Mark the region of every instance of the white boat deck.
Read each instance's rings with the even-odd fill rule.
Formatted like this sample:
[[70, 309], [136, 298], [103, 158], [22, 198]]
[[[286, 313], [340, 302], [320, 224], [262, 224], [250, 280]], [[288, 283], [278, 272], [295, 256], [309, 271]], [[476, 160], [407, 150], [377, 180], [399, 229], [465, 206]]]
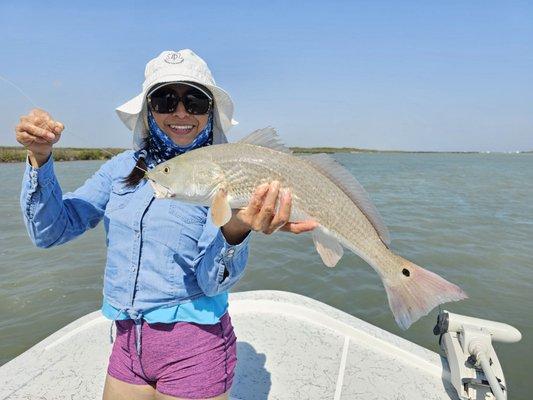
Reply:
[[[437, 354], [320, 302], [292, 293], [273, 291], [254, 291], [230, 294], [230, 311], [238, 342], [238, 361], [231, 398], [245, 400], [288, 399], [392, 399], [396, 400], [427, 399], [458, 399], [448, 379], [449, 372], [446, 361]], [[98, 310], [69, 324], [0, 368], [0, 399], [101, 399], [111, 345], [109, 339], [110, 321], [104, 318]]]

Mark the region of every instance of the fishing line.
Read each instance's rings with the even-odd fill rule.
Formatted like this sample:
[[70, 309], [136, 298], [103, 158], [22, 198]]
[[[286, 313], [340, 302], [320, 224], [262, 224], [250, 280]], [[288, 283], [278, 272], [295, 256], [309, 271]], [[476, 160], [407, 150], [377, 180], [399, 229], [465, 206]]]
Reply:
[[15, 84], [6, 78], [1, 75], [0, 74], [0, 79], [1, 79], [19, 91], [35, 108], [39, 108], [38, 107], [34, 101], [19, 87]]
[[[29, 95], [28, 95], [17, 85], [13, 82], [4, 77], [5, 76], [0, 75], [0, 79], [7, 83], [13, 87], [25, 98], [29, 101], [34, 108], [40, 108], [32, 99]], [[87, 138], [82, 137], [72, 133], [73, 132], [69, 132], [69, 135], [77, 138], [80, 139], [86, 143], [88, 143]], [[104, 148], [98, 148], [99, 150], [112, 156], [113, 157], [117, 155], [109, 151]], [[139, 169], [145, 173], [149, 172], [148, 171], [136, 165], [135, 164], [135, 168]]]

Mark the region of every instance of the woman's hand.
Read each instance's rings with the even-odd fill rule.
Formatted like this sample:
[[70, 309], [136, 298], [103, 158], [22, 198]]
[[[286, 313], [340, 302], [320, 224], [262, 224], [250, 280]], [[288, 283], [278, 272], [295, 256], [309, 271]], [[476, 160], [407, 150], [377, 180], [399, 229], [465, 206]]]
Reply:
[[240, 243], [250, 230], [259, 231], [269, 235], [279, 229], [296, 234], [312, 230], [319, 225], [314, 221], [288, 222], [291, 210], [292, 200], [291, 195], [289, 191], [285, 191], [281, 197], [279, 209], [277, 213], [275, 212], [279, 189], [279, 181], [274, 181], [270, 184], [264, 184], [257, 187], [247, 207], [239, 210], [233, 210], [233, 215], [229, 222], [222, 227], [225, 236], [229, 243]]
[[16, 140], [28, 150], [29, 159], [33, 167], [38, 168], [47, 161], [52, 151], [52, 145], [59, 141], [62, 132], [64, 128], [63, 124], [54, 120], [46, 111], [38, 109], [33, 109], [29, 114], [21, 117], [15, 129], [16, 135]]

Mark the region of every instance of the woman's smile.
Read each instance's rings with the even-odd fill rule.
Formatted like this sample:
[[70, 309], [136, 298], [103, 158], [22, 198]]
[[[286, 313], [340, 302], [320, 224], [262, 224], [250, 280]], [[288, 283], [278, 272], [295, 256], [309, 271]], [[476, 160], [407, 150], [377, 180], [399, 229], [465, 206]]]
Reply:
[[183, 125], [177, 124], [171, 124], [167, 125], [172, 131], [173, 132], [177, 134], [187, 134], [191, 132], [194, 127], [194, 125], [187, 124]]
[[176, 144], [182, 145], [190, 143], [197, 135], [199, 132], [197, 128], [199, 122], [183, 122], [173, 120], [169, 121], [165, 121], [163, 125], [164, 131]]

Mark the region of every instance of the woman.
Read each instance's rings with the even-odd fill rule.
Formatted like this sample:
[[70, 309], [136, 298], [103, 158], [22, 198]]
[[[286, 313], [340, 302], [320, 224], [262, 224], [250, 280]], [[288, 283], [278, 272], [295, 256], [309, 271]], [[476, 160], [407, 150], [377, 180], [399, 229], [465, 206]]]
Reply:
[[279, 184], [275, 182], [257, 188], [248, 206], [241, 210], [234, 210], [231, 220], [221, 228], [213, 226], [206, 208], [163, 199], [154, 199], [153, 190], [143, 178], [144, 171], [168, 159], [198, 147], [226, 142], [226, 134], [232, 125], [233, 104], [228, 94], [216, 85], [205, 62], [190, 50], [165, 51], [147, 64], [142, 93], [117, 109], [119, 117], [134, 134], [134, 150], [125, 151], [107, 162], [75, 192], [63, 195], [53, 172], [52, 146], [59, 140], [64, 127], [43, 110], [34, 110], [22, 118], [16, 128], [16, 139], [28, 149], [28, 163], [24, 177], [21, 198], [24, 219], [31, 239], [38, 247], [49, 247], [69, 241], [104, 220], [108, 252], [104, 280], [103, 314], [114, 322], [117, 332], [109, 363], [103, 399], [228, 399], [236, 362], [236, 339], [228, 312], [228, 290], [243, 276], [248, 254], [248, 243], [251, 230], [269, 234], [278, 229], [298, 233], [314, 229], [315, 222], [287, 223], [291, 204], [290, 194], [284, 195], [275, 213]]

